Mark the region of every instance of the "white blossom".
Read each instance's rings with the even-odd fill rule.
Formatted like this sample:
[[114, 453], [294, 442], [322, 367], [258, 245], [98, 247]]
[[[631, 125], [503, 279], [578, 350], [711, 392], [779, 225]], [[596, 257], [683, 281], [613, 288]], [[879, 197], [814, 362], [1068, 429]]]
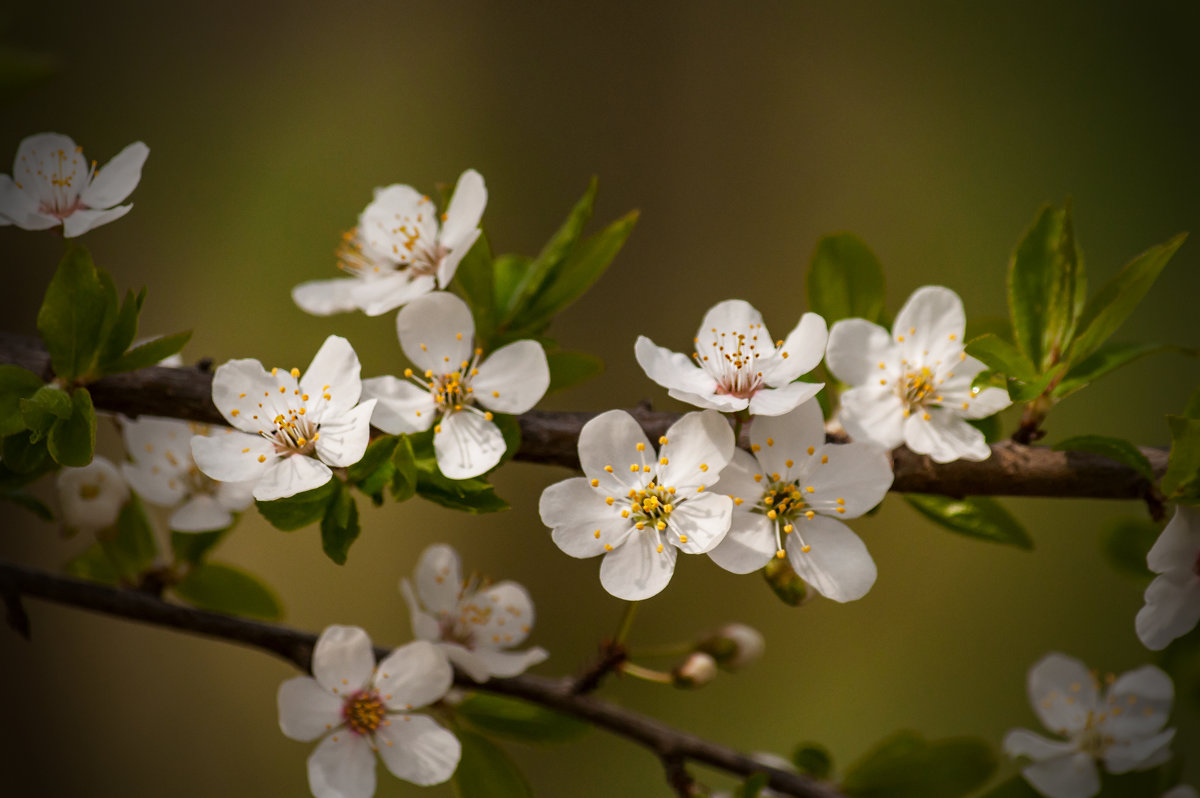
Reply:
[[635, 344], [635, 357], [649, 378], [669, 390], [670, 396], [697, 406], [732, 413], [748, 409], [750, 414], [771, 416], [785, 413], [816, 394], [824, 385], [794, 381], [820, 364], [825, 349], [827, 330], [824, 318], [814, 313], [805, 313], [785, 340], [773, 341], [758, 311], [744, 300], [727, 300], [717, 304], [707, 312], [694, 339], [695, 349], [692, 358], [656, 345], [647, 337], [640, 335]]
[[393, 434], [421, 432], [433, 427], [435, 452], [439, 470], [450, 479], [465, 479], [485, 473], [498, 463], [506, 450], [503, 435], [493, 420], [493, 413], [520, 414], [534, 407], [549, 387], [549, 368], [542, 346], [532, 339], [513, 342], [483, 358], [483, 350], [474, 347], [474, 322], [466, 303], [450, 293], [436, 292], [412, 302], [397, 313], [397, 328], [401, 349], [418, 370], [406, 369], [402, 380], [389, 375], [363, 381], [363, 394], [377, 401], [371, 422], [381, 430]]
[[129, 487], [114, 464], [104, 456], [96, 455], [88, 465], [76, 468], [66, 466], [58, 473], [56, 483], [62, 522], [70, 528], [82, 531], [94, 531], [102, 529], [115, 523], [122, 507], [130, 497]]
[[1150, 650], [1162, 650], [1173, 640], [1189, 632], [1200, 620], [1200, 507], [1177, 505], [1175, 513], [1147, 555], [1147, 565], [1158, 575], [1147, 588], [1144, 595], [1145, 604], [1137, 614], [1135, 624], [1138, 637]]
[[437, 210], [430, 199], [405, 184], [376, 189], [374, 199], [360, 215], [358, 226], [346, 234], [338, 250], [338, 266], [351, 277], [307, 282], [293, 288], [292, 296], [298, 307], [312, 314], [325, 315], [359, 309], [372, 316], [381, 315], [430, 292], [449, 285], [458, 266], [482, 232], [478, 227], [488, 197], [482, 176], [470, 168], [461, 175], [448, 208], [439, 227]]
[[897, 315], [892, 332], [860, 318], [837, 321], [831, 330], [826, 355], [827, 366], [838, 379], [852, 387], [841, 396], [840, 422], [854, 440], [874, 442], [889, 449], [904, 443], [915, 452], [928, 455], [937, 463], [959, 459], [982, 460], [991, 455], [983, 434], [965, 420], [989, 417], [1011, 404], [1007, 392], [998, 388], [972, 389], [972, 381], [986, 366], [964, 352], [965, 317], [961, 300], [953, 291], [937, 285], [917, 289]]
[[136, 189], [149, 149], [143, 142], [136, 142], [128, 146], [98, 171], [96, 161], [88, 163], [79, 147], [69, 136], [53, 133], [41, 133], [24, 138], [17, 149], [12, 175], [0, 175], [0, 217], [25, 230], [39, 230], [62, 226], [66, 238], [79, 236], [96, 227], [119, 218], [132, 209], [132, 204], [118, 205]]
[[313, 651], [312, 677], [302, 676], [283, 681], [277, 695], [280, 728], [287, 737], [304, 742], [323, 738], [308, 760], [309, 787], [316, 798], [368, 798], [374, 794], [376, 785], [375, 752], [394, 776], [422, 786], [444, 782], [453, 774], [462, 752], [458, 739], [429, 716], [412, 711], [440, 700], [452, 686], [453, 669], [443, 654], [427, 641], [417, 641], [398, 648], [376, 665], [370, 639], [360, 627], [330, 626], [323, 631]]
[[361, 459], [368, 443], [370, 419], [375, 403], [372, 399], [359, 403], [361, 388], [359, 360], [350, 344], [342, 337], [328, 336], [302, 378], [297, 368], [266, 371], [257, 359], [234, 359], [217, 368], [213, 381], [213, 403], [235, 430], [225, 430], [209, 437], [197, 435], [191, 439], [191, 452], [200, 471], [221, 482], [254, 482], [253, 497], [263, 502], [286, 497], [324, 485], [333, 476], [330, 467], [347, 467]]
[[122, 434], [131, 462], [122, 463], [122, 472], [132, 489], [147, 502], [174, 510], [168, 520], [169, 529], [181, 532], [200, 532], [224, 529], [235, 521], [233, 513], [244, 511], [253, 501], [254, 482], [217, 482], [200, 471], [193, 460], [190, 443], [193, 435], [210, 436], [219, 433], [208, 425], [171, 419], [145, 417], [122, 422]]
[[1115, 774], [1152, 768], [1170, 758], [1169, 746], [1176, 730], [1164, 729], [1174, 696], [1172, 680], [1158, 667], [1146, 665], [1117, 677], [1109, 675], [1103, 688], [1099, 678], [1080, 661], [1059, 653], [1050, 653], [1033, 666], [1028, 673], [1028, 695], [1034, 710], [1045, 727], [1067, 739], [1063, 741], [1051, 740], [1024, 729], [1010, 730], [1003, 743], [1009, 756], [1025, 756], [1033, 761], [1020, 772], [1032, 787], [1047, 798], [1089, 798], [1100, 792], [1101, 784], [1096, 762], [1102, 762], [1108, 772]]
[[739, 449], [722, 475], [719, 490], [733, 497], [734, 507], [729, 533], [709, 555], [723, 569], [744, 574], [764, 567], [773, 557], [787, 557], [796, 573], [821, 594], [842, 603], [863, 597], [876, 580], [876, 565], [861, 540], [841, 519], [858, 517], [882, 501], [894, 478], [885, 450], [869, 443], [826, 444], [822, 413], [816, 401], [812, 399], [784, 416], [755, 418], [750, 425], [751, 454]]
[[706, 554], [719, 544], [729, 528], [733, 500], [711, 489], [735, 451], [733, 433], [725, 419], [713, 410], [685, 414], [659, 440], [661, 448], [657, 454], [635, 419], [623, 410], [611, 410], [588, 421], [580, 432], [578, 447], [584, 477], [568, 479], [547, 487], [538, 504], [543, 523], [552, 528], [552, 540], [568, 555], [580, 558], [604, 555], [600, 570], [601, 585], [612, 595], [629, 601], [651, 597], [666, 588], [674, 571], [677, 553]]
[[547, 652], [539, 647], [518, 651], [508, 650], [524, 642], [531, 630], [534, 620], [534, 607], [526, 588], [512, 581], [504, 581], [491, 585], [474, 577], [463, 579], [460, 558], [453, 548], [442, 543], [427, 547], [420, 557], [414, 575], [416, 591], [407, 578], [400, 581], [400, 589], [409, 608], [413, 630], [417, 638], [434, 642], [453, 663], [479, 683], [493, 677], [513, 677], [547, 658]]

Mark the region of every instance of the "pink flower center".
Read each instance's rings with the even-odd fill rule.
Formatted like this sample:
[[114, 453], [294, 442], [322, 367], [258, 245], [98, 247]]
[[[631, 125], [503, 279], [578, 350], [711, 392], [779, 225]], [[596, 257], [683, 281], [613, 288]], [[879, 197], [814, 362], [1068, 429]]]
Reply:
[[344, 702], [342, 712], [343, 718], [352, 732], [359, 735], [367, 735], [375, 732], [384, 721], [386, 714], [386, 709], [377, 692], [373, 690], [361, 690], [348, 697]]

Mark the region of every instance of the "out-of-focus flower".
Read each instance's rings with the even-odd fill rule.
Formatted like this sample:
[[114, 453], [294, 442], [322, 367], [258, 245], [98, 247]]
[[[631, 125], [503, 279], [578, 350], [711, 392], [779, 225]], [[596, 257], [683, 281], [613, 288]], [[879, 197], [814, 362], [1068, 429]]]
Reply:
[[702, 687], [716, 679], [718, 672], [716, 660], [710, 655], [702, 651], [694, 651], [677, 667], [671, 673], [673, 686], [690, 689]]
[[729, 623], [697, 644], [698, 649], [712, 656], [719, 666], [731, 672], [736, 672], [758, 660], [765, 651], [765, 639], [759, 631], [747, 625], [739, 623]]
[[112, 462], [103, 456], [96, 455], [88, 465], [77, 468], [67, 467], [62, 469], [57, 476], [57, 489], [62, 520], [67, 527], [82, 531], [95, 531], [109, 526], [116, 522], [121, 509], [130, 496], [129, 488], [120, 472]]
[[1136, 616], [1135, 627], [1139, 638], [1150, 650], [1162, 650], [1173, 640], [1189, 632], [1200, 620], [1200, 507], [1177, 505], [1175, 513], [1147, 555], [1147, 565], [1158, 575], [1147, 588], [1144, 595], [1145, 604]]

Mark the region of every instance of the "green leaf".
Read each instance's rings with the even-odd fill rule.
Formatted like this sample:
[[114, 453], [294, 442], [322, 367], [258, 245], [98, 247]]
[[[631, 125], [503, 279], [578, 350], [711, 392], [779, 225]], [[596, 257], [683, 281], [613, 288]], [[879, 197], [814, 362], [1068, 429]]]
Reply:
[[805, 743], [797, 746], [792, 755], [792, 762], [799, 771], [815, 779], [822, 780], [828, 779], [833, 770], [833, 758], [829, 751], [822, 745], [815, 743]]
[[391, 479], [390, 487], [393, 498], [398, 502], [406, 501], [415, 495], [418, 482], [418, 472], [412, 444], [407, 435], [400, 435], [390, 462], [394, 469]]
[[1000, 441], [1004, 436], [999, 413], [982, 419], [967, 419], [967, 423], [984, 433], [985, 442], [990, 444]]
[[176, 561], [182, 563], [197, 564], [203, 561], [208, 554], [227, 534], [232, 529], [232, 525], [225, 529], [207, 532], [171, 532], [171, 547]]
[[978, 798], [1045, 798], [1039, 793], [1033, 789], [1019, 773], [1003, 781], [986, 792], [981, 794]]
[[1170, 259], [1186, 238], [1186, 234], [1179, 234], [1163, 244], [1152, 247], [1132, 260], [1087, 303], [1077, 325], [1078, 333], [1068, 353], [1071, 363], [1080, 363], [1098, 349], [1119, 327], [1141, 301]]
[[520, 448], [521, 442], [521, 432], [519, 420], [516, 416], [505, 414], [498, 414], [493, 416], [493, 421], [500, 430], [505, 444], [505, 450], [498, 464], [492, 468], [492, 472], [512, 458]]
[[3, 461], [3, 465], [11, 471], [21, 474], [30, 474], [45, 468], [48, 464], [52, 464], [44, 438], [33, 440], [32, 435], [26, 432], [19, 432], [4, 438], [0, 457]]
[[1121, 518], [1108, 525], [1103, 541], [1103, 550], [1110, 563], [1119, 571], [1129, 576], [1149, 580], [1153, 575], [1147, 564], [1147, 554], [1161, 533], [1162, 525], [1144, 518]]
[[605, 364], [599, 357], [583, 352], [558, 350], [547, 354], [550, 373], [550, 382], [546, 393], [550, 394], [574, 386], [603, 373]]
[[980, 496], [962, 499], [930, 494], [908, 493], [903, 496], [907, 502], [922, 514], [939, 525], [956, 533], [986, 541], [1010, 545], [1029, 550], [1033, 548], [1033, 541], [1021, 524], [997, 501], [988, 497]]
[[91, 369], [100, 343], [99, 336], [108, 305], [109, 298], [87, 249], [78, 243], [69, 241], [66, 252], [50, 282], [37, 318], [37, 327], [50, 355], [55, 374], [63, 380], [70, 381], [87, 374]]
[[1199, 354], [1196, 350], [1171, 345], [1106, 342], [1082, 361], [1072, 365], [1053, 391], [1053, 396], [1057, 399], [1064, 398], [1114, 370], [1147, 355], [1163, 351], [1175, 351], [1195, 357]]
[[18, 366], [0, 363], [0, 437], [5, 437], [26, 429], [25, 423], [21, 410], [21, 401], [30, 398], [43, 387], [42, 379], [32, 372]]
[[50, 384], [41, 387], [29, 398], [20, 400], [20, 412], [25, 426], [38, 437], [47, 433], [58, 420], [68, 418], [72, 415], [73, 407], [71, 395], [56, 385]]
[[495, 256], [493, 263], [493, 278], [495, 297], [495, 306], [501, 315], [506, 317], [516, 307], [518, 296], [518, 291], [532, 265], [532, 259], [523, 255], [511, 254], [503, 254]]
[[[147, 290], [143, 288], [138, 294], [128, 291], [117, 312], [110, 321], [106, 319], [106, 330], [102, 331], [102, 343], [97, 356], [102, 372], [106, 371], [105, 365], [120, 358], [134, 340], [138, 327], [138, 318]], [[98, 270], [102, 280], [112, 281], [103, 270]]]
[[216, 563], [204, 563], [192, 567], [181, 581], [173, 586], [174, 593], [184, 601], [199, 608], [234, 615], [248, 616], [270, 621], [279, 620], [283, 614], [282, 604], [274, 592], [253, 575], [232, 566]]
[[1027, 383], [1036, 381], [1038, 374], [1029, 359], [1013, 345], [992, 334], [986, 334], [967, 343], [965, 349], [967, 354], [980, 360], [992, 370], [1012, 379]]
[[763, 789], [767, 787], [769, 783], [769, 775], [765, 773], [760, 772], [752, 775], [745, 780], [740, 786], [736, 794], [736, 798], [758, 798], [762, 793]]
[[1167, 469], [1162, 480], [1161, 489], [1167, 500], [1194, 503], [1200, 500], [1200, 419], [1173, 415], [1167, 417], [1172, 440]]
[[353, 484], [357, 484], [370, 477], [391, 458], [399, 439], [392, 435], [384, 435], [372, 441], [368, 445], [362, 458], [347, 469], [347, 481]]
[[121, 509], [115, 526], [97, 533], [97, 537], [119, 577], [128, 584], [137, 584], [141, 576], [153, 565], [157, 552], [154, 534], [142, 502], [135, 493]]
[[450, 509], [464, 511], [473, 514], [481, 514], [507, 510], [510, 506], [506, 501], [495, 494], [494, 487], [483, 479], [478, 477], [465, 480], [450, 480], [439, 472], [418, 469], [417, 493], [423, 498]]
[[340, 488], [340, 481], [333, 478], [322, 486], [285, 498], [269, 501], [256, 501], [256, 507], [266, 520], [278, 529], [285, 531], [294, 531], [320, 521], [325, 517], [326, 509]]
[[155, 365], [164, 359], [180, 352], [192, 336], [191, 330], [176, 334], [152, 339], [126, 352], [115, 360], [101, 364], [101, 369], [104, 374], [112, 374], [137, 370]]
[[522, 700], [484, 693], [470, 693], [466, 699], [453, 708], [457, 716], [476, 730], [483, 733], [525, 743], [541, 744], [565, 742], [577, 739], [587, 733], [591, 728], [590, 724], [577, 719]]
[[72, 394], [72, 412], [68, 418], [57, 420], [51, 429], [48, 438], [48, 450], [52, 458], [62, 466], [81, 467], [91, 462], [95, 447], [96, 425], [96, 417], [90, 394], [86, 388], [77, 387]]
[[455, 274], [455, 279], [460, 287], [472, 311], [476, 327], [476, 339], [479, 345], [489, 342], [497, 324], [495, 285], [493, 260], [489, 244], [485, 235], [481, 233], [472, 247], [460, 263]]
[[515, 311], [531, 302], [543, 288], [553, 282], [557, 271], [576, 245], [584, 227], [592, 216], [595, 198], [598, 190], [598, 180], [593, 176], [585, 193], [576, 204], [564, 222], [529, 265], [515, 293], [515, 298], [504, 321], [511, 322]]
[[1155, 479], [1151, 464], [1144, 454], [1133, 444], [1123, 439], [1097, 435], [1083, 435], [1071, 437], [1050, 447], [1056, 451], [1070, 451], [1091, 453], [1106, 457], [1133, 469], [1150, 481]]
[[1086, 294], [1083, 259], [1075, 239], [1068, 202], [1061, 210], [1045, 205], [1011, 256], [1008, 277], [1008, 300], [1016, 344], [1038, 371], [1042, 372], [1058, 361], [1069, 344]]
[[349, 548], [359, 535], [361, 530], [359, 525], [357, 506], [353, 497], [345, 487], [339, 489], [333, 499], [329, 504], [325, 515], [321, 522], [321, 536], [323, 552], [338, 565], [344, 565], [347, 559]]
[[486, 738], [478, 734], [460, 729], [454, 732], [462, 747], [461, 758], [452, 778], [452, 784], [456, 798], [532, 798], [533, 794], [530, 786], [513, 761], [503, 750]]
[[115, 586], [120, 583], [120, 577], [104, 550], [102, 543], [96, 542], [65, 564], [65, 569], [68, 574], [78, 578]]
[[950, 738], [931, 742], [912, 731], [902, 731], [888, 737], [848, 768], [842, 783], [842, 791], [850, 798], [959, 798], [979, 788], [991, 777], [996, 768], [996, 760], [990, 747], [982, 741], [969, 738]]
[[885, 283], [883, 269], [876, 256], [864, 242], [851, 232], [823, 236], [818, 242], [811, 259], [807, 277], [808, 308], [824, 317], [828, 325], [845, 318], [862, 318], [872, 322], [880, 322], [884, 311]]

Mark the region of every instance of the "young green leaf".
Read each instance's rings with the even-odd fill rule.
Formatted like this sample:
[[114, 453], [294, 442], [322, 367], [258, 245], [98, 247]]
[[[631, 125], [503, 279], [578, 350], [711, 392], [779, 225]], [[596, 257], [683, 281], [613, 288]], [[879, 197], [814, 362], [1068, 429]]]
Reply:
[[519, 294], [519, 289], [532, 265], [532, 259], [523, 255], [511, 254], [496, 255], [493, 262], [493, 275], [495, 298], [495, 305], [499, 317], [508, 318], [516, 306]]
[[21, 401], [30, 398], [43, 387], [42, 379], [32, 372], [16, 365], [2, 364], [0, 368], [0, 437], [6, 437], [27, 428], [21, 410]]
[[457, 717], [475, 729], [483, 733], [525, 743], [542, 744], [572, 741], [586, 734], [592, 726], [575, 718], [517, 699], [483, 693], [470, 693], [467, 698], [453, 708]]
[[353, 484], [358, 484], [369, 477], [382, 466], [388, 462], [394, 452], [399, 440], [397, 436], [389, 435], [384, 435], [370, 442], [362, 458], [357, 462], [346, 469], [347, 481]]
[[256, 501], [257, 508], [266, 520], [278, 529], [285, 531], [294, 531], [320, 521], [325, 517], [327, 508], [340, 488], [340, 480], [332, 479], [324, 485], [289, 497], [270, 501]]
[[991, 369], [1009, 378], [1026, 383], [1034, 382], [1038, 376], [1038, 372], [1028, 358], [1013, 345], [993, 334], [987, 334], [968, 342], [965, 348], [967, 354], [981, 361]]
[[1010, 545], [1029, 550], [1033, 548], [1032, 540], [1022, 525], [996, 500], [983, 496], [971, 497], [962, 499], [930, 494], [909, 493], [904, 495], [905, 500], [920, 513], [936, 523], [956, 533], [986, 541]]
[[819, 780], [827, 779], [833, 771], [833, 759], [828, 749], [817, 743], [805, 743], [796, 747], [791, 758], [794, 765], [800, 772]]
[[1058, 451], [1086, 452], [1106, 457], [1133, 469], [1147, 479], [1153, 481], [1155, 477], [1149, 460], [1135, 445], [1123, 439], [1097, 435], [1084, 435], [1072, 437], [1053, 445], [1052, 449]]
[[280, 619], [283, 614], [282, 604], [276, 594], [256, 577], [240, 569], [227, 565], [215, 563], [204, 563], [191, 568], [180, 582], [173, 586], [174, 593], [182, 600], [198, 608], [234, 615], [248, 616], [271, 621]]
[[192, 335], [191, 330], [176, 334], [152, 339], [126, 352], [114, 360], [100, 364], [100, 371], [105, 374], [113, 374], [136, 370], [155, 365], [164, 359], [180, 352]]
[[1200, 500], [1200, 419], [1181, 416], [1167, 416], [1172, 440], [1168, 462], [1168, 467], [1161, 484], [1162, 492], [1168, 500], [1194, 503]]
[[76, 242], [69, 242], [66, 252], [50, 282], [37, 318], [37, 328], [49, 352], [55, 374], [62, 379], [69, 381], [87, 374], [93, 365], [100, 343], [99, 336], [109, 304], [109, 296], [101, 282], [91, 257], [86, 248]]
[[68, 574], [77, 578], [114, 586], [118, 585], [120, 581], [120, 576], [105, 551], [101, 543], [96, 542], [79, 554], [68, 561], [64, 567]]
[[157, 552], [154, 534], [142, 503], [135, 493], [121, 509], [114, 527], [97, 534], [105, 553], [121, 580], [128, 584], [137, 584], [141, 576], [153, 565]]
[[758, 798], [769, 783], [769, 778], [768, 774], [760, 772], [754, 774], [749, 777], [740, 785], [736, 794], [736, 798]]
[[507, 502], [495, 494], [493, 486], [480, 477], [463, 480], [450, 480], [436, 470], [436, 465], [434, 471], [418, 468], [417, 492], [421, 497], [447, 508], [475, 514], [480, 514], [507, 510], [510, 506]]
[[23, 431], [4, 437], [0, 458], [7, 469], [20, 474], [31, 474], [42, 470], [53, 463], [49, 456], [44, 436], [35, 441], [30, 433]]
[[203, 561], [211, 550], [223, 539], [232, 528], [232, 526], [225, 529], [207, 532], [192, 533], [171, 532], [171, 545], [175, 560], [180, 563], [197, 564]]
[[339, 488], [328, 506], [320, 525], [321, 531], [322, 548], [326, 555], [337, 564], [344, 565], [347, 559], [349, 549], [360, 533], [357, 506], [351, 493], [336, 479], [330, 481], [338, 483]]
[[472, 311], [476, 327], [476, 342], [488, 342], [497, 324], [497, 311], [493, 259], [486, 236], [481, 233], [475, 243], [459, 264], [455, 277]]
[[27, 399], [21, 399], [19, 405], [24, 426], [38, 437], [47, 433], [58, 420], [69, 418], [73, 411], [72, 396], [56, 385], [50, 384], [42, 386]]
[[96, 417], [90, 394], [86, 388], [77, 387], [71, 395], [72, 411], [68, 417], [58, 419], [51, 428], [47, 440], [49, 453], [54, 460], [63, 466], [82, 467], [91, 462], [95, 447], [96, 425]]
[[461, 758], [452, 778], [453, 791], [457, 798], [532, 798], [533, 794], [528, 783], [516, 765], [504, 751], [485, 737], [478, 734], [460, 729], [455, 732], [462, 747]]
[[1068, 203], [1063, 209], [1045, 205], [1012, 254], [1008, 274], [1008, 299], [1016, 344], [1040, 374], [1058, 361], [1070, 342], [1086, 294], [1083, 259], [1075, 239]]
[[862, 318], [876, 323], [882, 320], [885, 295], [885, 280], [882, 267], [876, 256], [864, 242], [851, 232], [823, 236], [818, 242], [812, 256], [807, 276], [807, 295], [809, 309], [823, 316], [828, 324], [844, 318]]
[[[595, 198], [598, 190], [598, 180], [593, 176], [585, 193], [573, 208], [568, 217], [543, 248], [527, 269], [517, 290], [516, 300], [510, 311], [529, 304], [545, 286], [553, 282], [560, 267], [577, 244], [583, 229], [592, 216]], [[512, 322], [511, 314], [504, 321]]]
[[842, 782], [842, 791], [850, 798], [960, 798], [981, 787], [991, 776], [997, 765], [992, 749], [981, 740], [961, 738], [927, 741], [915, 732], [903, 731], [888, 737], [848, 768]]
[[550, 372], [550, 382], [546, 393], [550, 394], [574, 386], [603, 373], [605, 364], [599, 357], [583, 352], [557, 350], [546, 354]]
[[1071, 363], [1080, 363], [1093, 353], [1113, 334], [1145, 296], [1165, 266], [1186, 238], [1186, 234], [1179, 234], [1163, 244], [1152, 247], [1132, 260], [1087, 303], [1077, 324], [1078, 333], [1068, 352]]
[[1195, 357], [1200, 354], [1197, 350], [1172, 345], [1106, 342], [1080, 362], [1072, 364], [1062, 380], [1057, 384], [1052, 393], [1055, 399], [1062, 399], [1112, 371], [1147, 355], [1165, 351], [1175, 351]]
[[1117, 571], [1136, 578], [1148, 580], [1154, 576], [1147, 564], [1147, 556], [1162, 530], [1162, 525], [1145, 518], [1120, 518], [1108, 525], [1103, 542], [1103, 549], [1107, 558]]
[[390, 488], [393, 498], [398, 502], [406, 501], [415, 495], [418, 482], [418, 476], [416, 460], [411, 440], [408, 435], [400, 435], [391, 459], [394, 470], [392, 475]]
[[[102, 366], [119, 358], [128, 348], [135, 338], [138, 327], [138, 317], [147, 291], [144, 287], [138, 294], [128, 291], [117, 312], [110, 322], [107, 318], [101, 335], [102, 341], [98, 355], [98, 361]], [[102, 280], [108, 283], [111, 279], [104, 270], [98, 270]], [[115, 294], [115, 285], [112, 290]]]

